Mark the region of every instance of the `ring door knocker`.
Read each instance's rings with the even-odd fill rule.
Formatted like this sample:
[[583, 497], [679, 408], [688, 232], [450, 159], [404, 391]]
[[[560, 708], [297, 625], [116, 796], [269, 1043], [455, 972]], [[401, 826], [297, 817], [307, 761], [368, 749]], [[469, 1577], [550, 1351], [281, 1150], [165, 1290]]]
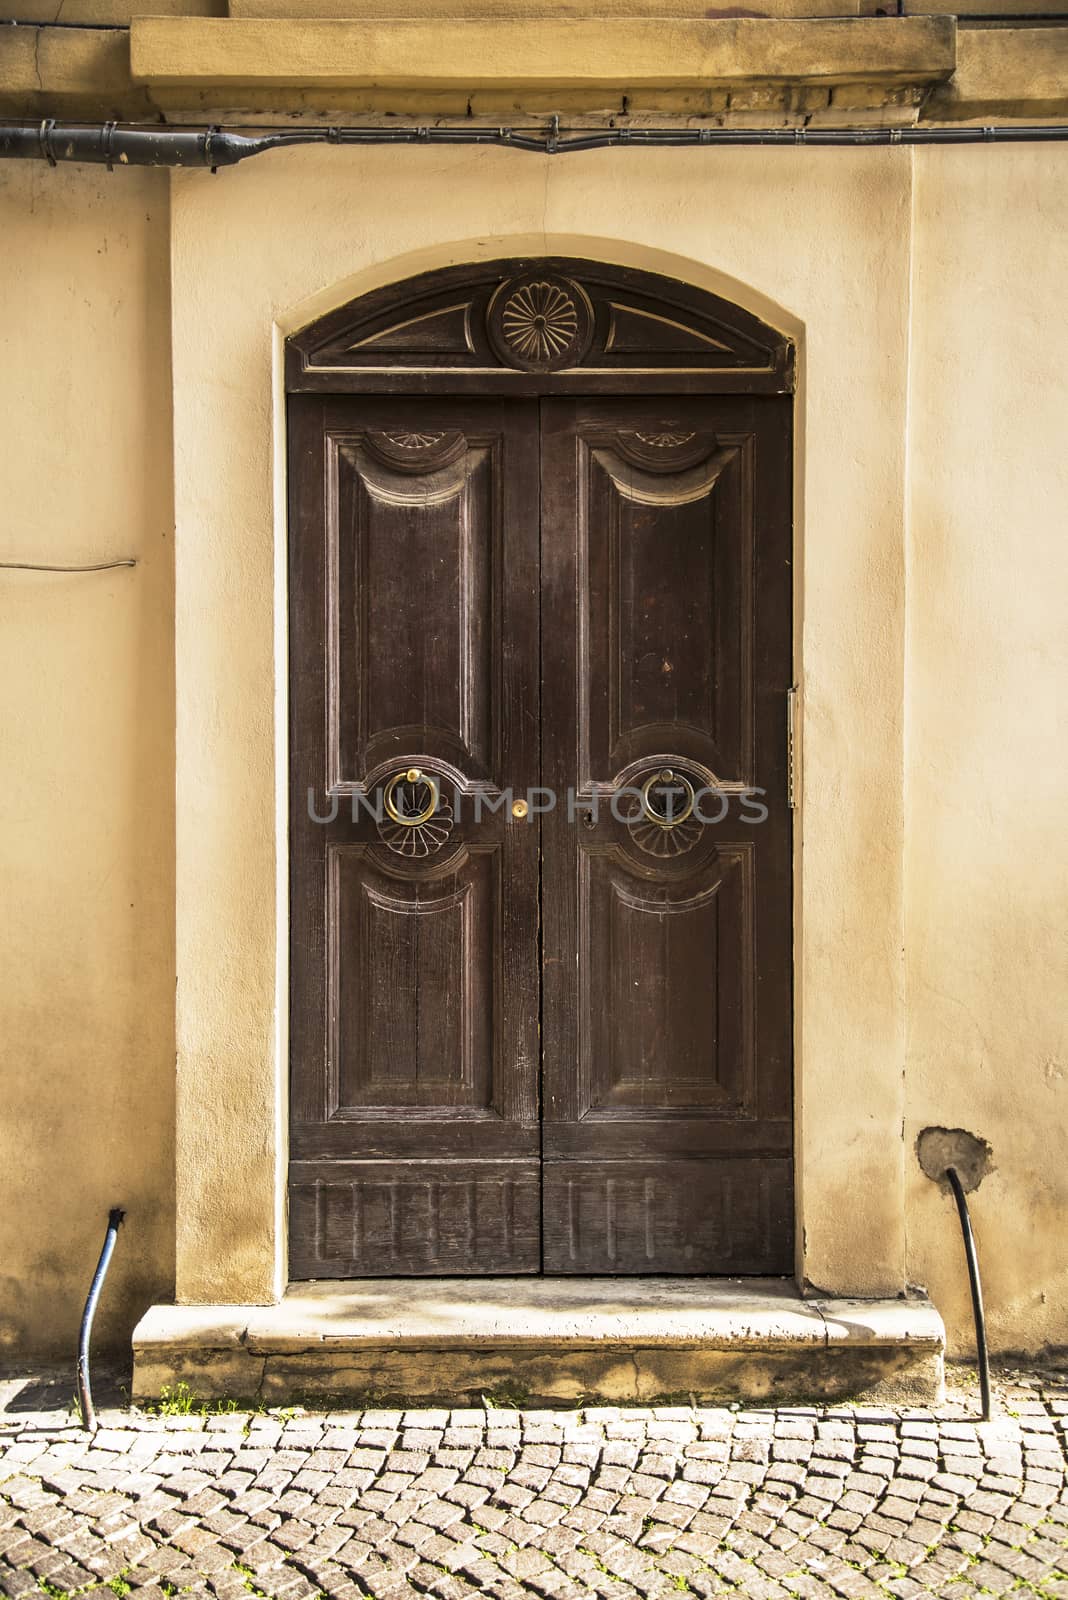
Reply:
[[451, 833], [453, 817], [451, 806], [441, 800], [439, 779], [413, 766], [397, 773], [388, 781], [383, 792], [383, 815], [378, 824], [379, 837], [388, 848], [398, 854], [410, 857], [424, 857], [440, 849]]
[[671, 767], [663, 767], [650, 774], [641, 786], [639, 804], [628, 821], [634, 843], [647, 854], [660, 857], [680, 855], [691, 849], [700, 835], [700, 824], [694, 813], [696, 795], [694, 785], [685, 772]]

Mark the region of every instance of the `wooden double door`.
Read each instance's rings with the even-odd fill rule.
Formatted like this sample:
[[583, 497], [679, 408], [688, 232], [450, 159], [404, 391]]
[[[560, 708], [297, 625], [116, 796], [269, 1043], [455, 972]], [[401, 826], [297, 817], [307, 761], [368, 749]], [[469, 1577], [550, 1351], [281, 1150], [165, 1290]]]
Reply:
[[470, 399], [298, 395], [291, 398], [291, 1275], [782, 1273], [792, 1271], [791, 860], [786, 701], [791, 674], [790, 400], [774, 396]]

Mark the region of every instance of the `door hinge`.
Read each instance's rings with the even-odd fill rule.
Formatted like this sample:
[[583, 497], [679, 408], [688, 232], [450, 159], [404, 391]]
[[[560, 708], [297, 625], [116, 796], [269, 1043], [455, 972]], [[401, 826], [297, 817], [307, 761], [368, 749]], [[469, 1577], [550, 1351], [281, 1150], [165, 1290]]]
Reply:
[[786, 702], [787, 737], [787, 796], [789, 808], [796, 809], [799, 803], [800, 785], [800, 764], [798, 714], [799, 693], [798, 686], [794, 685], [787, 691]]

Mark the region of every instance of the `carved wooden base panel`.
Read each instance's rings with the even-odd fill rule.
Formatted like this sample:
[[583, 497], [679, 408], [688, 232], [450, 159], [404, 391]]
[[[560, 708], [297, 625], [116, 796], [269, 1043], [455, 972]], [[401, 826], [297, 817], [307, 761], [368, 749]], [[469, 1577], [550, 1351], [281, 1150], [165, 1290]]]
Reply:
[[544, 1267], [545, 1273], [692, 1274], [787, 1274], [793, 1269], [791, 1239], [793, 1210], [792, 1163], [788, 1160], [661, 1161], [650, 1162], [585, 1162], [547, 1163], [543, 1169]]
[[339, 1163], [314, 1178], [303, 1175], [300, 1164], [294, 1166], [290, 1190], [291, 1227], [294, 1246], [290, 1269], [294, 1278], [531, 1273], [540, 1269], [540, 1176], [537, 1164], [512, 1162], [395, 1162], [385, 1163]]

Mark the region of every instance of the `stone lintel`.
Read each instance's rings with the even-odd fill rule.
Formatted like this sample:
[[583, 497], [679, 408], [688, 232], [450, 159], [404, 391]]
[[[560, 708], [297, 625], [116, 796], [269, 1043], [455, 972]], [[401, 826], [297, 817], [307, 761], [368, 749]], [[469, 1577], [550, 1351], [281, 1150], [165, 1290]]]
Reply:
[[131, 66], [134, 79], [156, 90], [284, 89], [422, 91], [431, 95], [484, 90], [596, 92], [615, 96], [657, 89], [700, 89], [760, 83], [830, 87], [860, 80], [890, 85], [939, 82], [951, 76], [955, 61], [955, 23], [949, 18], [783, 21], [760, 19], [621, 19], [609, 28], [600, 20], [566, 18], [510, 21], [475, 21], [447, 27], [417, 18], [383, 21], [216, 19], [143, 17], [134, 19], [131, 32]]

